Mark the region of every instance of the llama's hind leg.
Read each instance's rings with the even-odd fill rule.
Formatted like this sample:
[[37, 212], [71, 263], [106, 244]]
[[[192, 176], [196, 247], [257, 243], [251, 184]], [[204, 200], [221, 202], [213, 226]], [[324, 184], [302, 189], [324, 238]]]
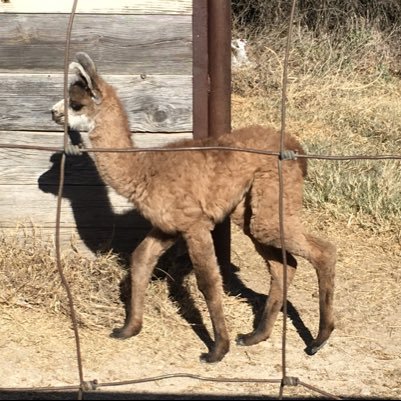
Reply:
[[[283, 304], [283, 291], [284, 287], [283, 272], [283, 268], [281, 250], [265, 246], [259, 244], [255, 244], [255, 247], [260, 255], [264, 258], [268, 266], [271, 277], [270, 291], [269, 292], [261, 319], [256, 329], [252, 333], [238, 335], [237, 342], [240, 345], [251, 345], [256, 344], [269, 338], [273, 329], [275, 322]], [[292, 281], [296, 271], [297, 262], [293, 256], [287, 253], [287, 288]]]
[[158, 260], [163, 253], [174, 244], [176, 238], [165, 234], [157, 229], [153, 229], [133, 252], [131, 259], [131, 297], [126, 319], [125, 323], [123, 327], [114, 329], [111, 335], [113, 337], [123, 339], [137, 335], [141, 330], [142, 326], [145, 292], [153, 270]]
[[208, 362], [215, 362], [220, 361], [229, 350], [229, 339], [226, 327], [222, 304], [222, 280], [214, 250], [212, 235], [208, 228], [198, 226], [193, 228], [188, 232], [182, 234], [186, 241], [190, 257], [193, 264], [199, 290], [201, 291], [206, 301], [213, 327], [215, 344], [213, 348], [207, 353], [201, 355], [201, 360]]
[[[298, 222], [287, 218], [285, 229], [285, 245], [286, 251], [296, 256], [301, 256], [310, 262], [316, 270], [319, 288], [319, 328], [317, 336], [309, 345], [306, 350], [308, 354], [314, 354], [325, 344], [334, 328], [333, 304], [334, 290], [334, 283], [336, 256], [336, 249], [334, 245], [329, 242], [308, 233], [303, 232], [302, 227]], [[252, 229], [253, 234], [260, 242], [267, 243], [276, 247], [280, 246], [281, 242], [278, 229], [273, 231], [268, 228], [254, 225]]]
[[[253, 345], [269, 338], [273, 329], [274, 324], [282, 307], [283, 301], [283, 277], [282, 250], [269, 246], [264, 245], [256, 240], [252, 235], [252, 220], [251, 197], [249, 192], [237, 206], [231, 215], [231, 220], [241, 228], [247, 236], [249, 236], [253, 242], [256, 250], [263, 258], [269, 270], [271, 277], [270, 290], [261, 319], [257, 327], [253, 332], [246, 334], [241, 334], [237, 336], [237, 343], [240, 345]], [[297, 263], [294, 257], [287, 252], [287, 285], [289, 286], [292, 281], [295, 274]]]
[[315, 354], [327, 341], [335, 327], [334, 320], [333, 306], [334, 292], [335, 267], [336, 261], [336, 247], [331, 243], [327, 241], [310, 234], [305, 234], [305, 238], [310, 248], [306, 248], [299, 251], [299, 255], [304, 257], [310, 261], [314, 267], [317, 273], [319, 289], [319, 307], [320, 313], [319, 324], [319, 328], [317, 336], [307, 347], [306, 352], [311, 355]]

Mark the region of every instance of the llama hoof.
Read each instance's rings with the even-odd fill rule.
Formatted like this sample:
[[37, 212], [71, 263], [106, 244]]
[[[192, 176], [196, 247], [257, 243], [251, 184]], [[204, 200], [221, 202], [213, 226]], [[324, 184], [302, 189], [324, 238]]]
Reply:
[[252, 332], [254, 333], [245, 334], [241, 334], [237, 335], [236, 342], [237, 345], [244, 346], [249, 346], [254, 345], [266, 339], [265, 337], [261, 337], [257, 332]]
[[237, 336], [236, 340], [236, 344], [241, 346], [245, 346], [247, 345], [245, 339], [246, 336], [241, 334]]
[[222, 360], [229, 350], [229, 343], [227, 340], [227, 343], [223, 343], [216, 347], [216, 346], [211, 349], [210, 352], [201, 354], [200, 359], [201, 362], [212, 363], [218, 362]]
[[224, 355], [216, 355], [215, 353], [211, 352], [207, 353], [202, 353], [200, 357], [201, 364], [202, 363], [215, 363], [220, 361], [223, 359]]
[[110, 333], [110, 337], [112, 338], [119, 339], [125, 339], [129, 337], [124, 332], [123, 328], [116, 328]]
[[111, 338], [122, 339], [126, 339], [130, 337], [134, 336], [138, 334], [140, 330], [135, 331], [129, 330], [124, 327], [120, 328], [115, 328], [110, 335]]
[[324, 346], [327, 342], [327, 340], [320, 343], [316, 343], [312, 342], [310, 345], [305, 348], [305, 352], [309, 355], [311, 356], [317, 353], [320, 349], [324, 347]]

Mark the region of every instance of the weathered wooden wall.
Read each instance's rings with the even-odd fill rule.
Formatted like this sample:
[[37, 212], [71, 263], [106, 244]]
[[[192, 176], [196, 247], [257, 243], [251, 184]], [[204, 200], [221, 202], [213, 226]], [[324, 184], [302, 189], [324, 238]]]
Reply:
[[[127, 109], [137, 144], [144, 147], [162, 145], [168, 141], [192, 136], [192, 0], [79, 0], [72, 33], [71, 58], [76, 51], [85, 51], [94, 59], [100, 72], [116, 87]], [[44, 1], [13, 0], [0, 4], [0, 143], [63, 146], [62, 128], [51, 121], [50, 107], [63, 96], [63, 71], [66, 29], [72, 5], [72, 0]], [[66, 184], [62, 209], [62, 235], [64, 247], [73, 235], [79, 247], [82, 243], [93, 252], [112, 247], [118, 251], [130, 251], [148, 228], [148, 224], [133, 211], [130, 205], [102, 183], [90, 156], [68, 157], [66, 171]], [[30, 150], [12, 150], [0, 149], [0, 228], [5, 232], [14, 231], [17, 225], [31, 224], [45, 236], [54, 234], [56, 202], [60, 155]], [[81, 140], [76, 134], [72, 141]]]

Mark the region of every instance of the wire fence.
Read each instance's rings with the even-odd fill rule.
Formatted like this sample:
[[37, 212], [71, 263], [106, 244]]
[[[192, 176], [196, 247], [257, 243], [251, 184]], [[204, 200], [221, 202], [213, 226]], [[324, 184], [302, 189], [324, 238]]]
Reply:
[[[64, 70], [64, 147], [22, 145], [16, 144], [0, 144], [0, 149], [26, 149], [47, 152], [57, 152], [62, 153], [57, 201], [55, 240], [56, 264], [63, 285], [67, 294], [71, 319], [75, 337], [77, 366], [80, 384], [65, 386], [27, 387], [0, 388], [0, 391], [12, 392], [77, 391], [77, 399], [82, 400], [85, 393], [107, 387], [114, 387], [181, 378], [186, 378], [200, 381], [224, 383], [248, 383], [275, 384], [279, 385], [279, 399], [283, 398], [285, 386], [301, 386], [322, 396], [334, 399], [343, 399], [305, 382], [296, 377], [287, 376], [286, 344], [287, 326], [287, 263], [284, 236], [284, 213], [283, 202], [284, 198], [282, 164], [287, 160], [293, 160], [297, 158], [344, 161], [355, 160], [401, 160], [401, 154], [389, 155], [335, 155], [299, 154], [284, 148], [286, 116], [286, 98], [289, 52], [291, 45], [291, 39], [296, 0], [292, 2], [283, 72], [282, 87], [281, 128], [280, 148], [279, 152], [266, 150], [221, 146], [165, 148], [161, 147], [143, 148], [81, 148], [68, 144], [68, 70], [71, 34], [78, 1], [74, 0], [68, 24], [65, 47]], [[277, 164], [279, 180], [279, 214], [282, 256], [283, 260], [283, 280], [284, 284], [283, 303], [282, 359], [281, 378], [268, 378], [264, 379], [246, 378], [208, 377], [193, 374], [179, 373], [121, 381], [107, 382], [101, 382], [97, 380], [85, 381], [82, 360], [81, 344], [74, 304], [74, 298], [64, 274], [61, 261], [60, 228], [60, 222], [62, 195], [64, 184], [66, 156], [85, 153], [108, 152], [175, 152], [204, 151], [222, 151], [243, 152], [263, 155], [277, 158]]]

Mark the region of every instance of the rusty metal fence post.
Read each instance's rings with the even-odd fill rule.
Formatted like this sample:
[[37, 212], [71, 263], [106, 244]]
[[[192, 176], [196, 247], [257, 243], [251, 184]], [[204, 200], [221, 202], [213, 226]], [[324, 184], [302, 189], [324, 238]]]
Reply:
[[[208, 124], [209, 136], [216, 137], [231, 131], [231, 1], [227, 0], [208, 0], [208, 44], [210, 89], [208, 107], [208, 115], [209, 119]], [[231, 267], [230, 248], [231, 237], [230, 232], [230, 222], [228, 218], [222, 223], [216, 226], [213, 235], [217, 257], [225, 282], [230, 276]]]
[[208, 65], [209, 60], [208, 53], [208, 0], [195, 0], [193, 4], [192, 37], [193, 35], [193, 137], [196, 139], [206, 138], [208, 135], [208, 123], [209, 125], [208, 110], [209, 82]]
[[[197, 139], [209, 137], [216, 137], [231, 131], [231, 2], [227, 0], [196, 0], [193, 4], [193, 136]], [[230, 253], [230, 244], [231, 240], [229, 219], [216, 226], [213, 235], [215, 247], [218, 260], [224, 279], [228, 280], [231, 260]]]

